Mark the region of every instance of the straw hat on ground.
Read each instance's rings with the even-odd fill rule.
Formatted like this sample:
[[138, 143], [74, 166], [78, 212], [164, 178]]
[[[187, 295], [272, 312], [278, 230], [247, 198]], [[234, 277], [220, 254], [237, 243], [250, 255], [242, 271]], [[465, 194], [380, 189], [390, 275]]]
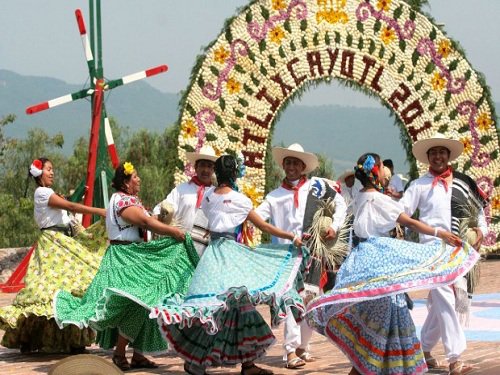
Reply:
[[199, 160], [208, 160], [214, 162], [216, 161], [218, 157], [217, 156], [214, 150], [211, 146], [207, 145], [205, 145], [198, 151], [200, 152], [188, 152], [186, 153], [186, 157], [190, 163], [191, 162], [193, 165]]
[[313, 171], [319, 166], [319, 162], [317, 157], [314, 153], [305, 152], [302, 146], [298, 143], [294, 143], [287, 148], [279, 147], [274, 147], [272, 151], [273, 157], [276, 162], [281, 166], [283, 165], [283, 160], [287, 157], [291, 157], [296, 158], [302, 161], [306, 165], [305, 169], [303, 173], [306, 174]]
[[454, 160], [459, 157], [462, 152], [464, 148], [462, 142], [452, 139], [446, 138], [443, 134], [439, 133], [435, 133], [431, 138], [420, 140], [414, 143], [412, 148], [412, 152], [416, 159], [420, 162], [425, 164], [429, 164], [427, 153], [430, 148], [437, 147], [443, 147], [447, 148], [450, 152], [449, 160], [450, 162]]
[[123, 375], [124, 373], [110, 361], [96, 355], [84, 354], [67, 357], [59, 361], [52, 366], [49, 371], [48, 375]]

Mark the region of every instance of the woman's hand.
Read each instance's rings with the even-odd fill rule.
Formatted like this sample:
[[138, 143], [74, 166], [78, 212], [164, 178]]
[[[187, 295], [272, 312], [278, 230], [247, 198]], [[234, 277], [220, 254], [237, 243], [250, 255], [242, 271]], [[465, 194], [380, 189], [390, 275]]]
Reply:
[[302, 239], [298, 236], [294, 236], [293, 243], [293, 245], [300, 249], [303, 243], [302, 244]]
[[171, 228], [171, 232], [170, 235], [177, 240], [177, 241], [182, 242], [185, 240], [185, 232], [179, 228], [175, 227], [169, 227]]
[[445, 241], [447, 243], [453, 246], [461, 246], [462, 242], [462, 239], [456, 235], [450, 232], [442, 230], [438, 230], [438, 237]]

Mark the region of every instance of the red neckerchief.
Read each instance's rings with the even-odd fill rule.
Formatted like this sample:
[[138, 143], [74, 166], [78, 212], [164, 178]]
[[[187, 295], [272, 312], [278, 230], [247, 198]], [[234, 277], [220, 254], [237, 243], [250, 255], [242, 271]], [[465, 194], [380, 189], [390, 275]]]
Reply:
[[197, 199], [196, 208], [199, 208], [201, 205], [205, 190], [206, 187], [209, 187], [213, 184], [209, 183], [205, 184], [200, 181], [197, 176], [193, 176], [190, 181], [190, 182], [194, 183], [198, 186], [197, 193]]
[[307, 177], [306, 176], [302, 176], [299, 181], [297, 185], [295, 186], [289, 183], [286, 179], [286, 177], [283, 181], [281, 186], [285, 189], [289, 190], [294, 192], [294, 204], [295, 208], [298, 208], [299, 204], [298, 195], [300, 187], [304, 185], [307, 181]]
[[448, 184], [446, 180], [447, 177], [451, 176], [452, 172], [452, 170], [451, 166], [448, 166], [448, 167], [443, 173], [439, 174], [434, 171], [429, 167], [429, 172], [434, 178], [432, 184], [433, 189], [436, 185], [437, 185], [439, 181], [441, 181], [444, 187], [446, 192], [448, 191]]

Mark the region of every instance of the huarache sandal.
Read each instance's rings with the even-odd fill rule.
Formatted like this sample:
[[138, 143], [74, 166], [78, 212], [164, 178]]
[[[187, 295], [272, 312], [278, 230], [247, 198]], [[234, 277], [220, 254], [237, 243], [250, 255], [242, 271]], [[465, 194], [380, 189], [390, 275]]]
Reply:
[[309, 352], [306, 351], [301, 354], [302, 355], [297, 356], [303, 360], [303, 361], [308, 362], [312, 362], [316, 361], [316, 358], [312, 356]]
[[447, 367], [443, 365], [438, 361], [438, 360], [431, 355], [427, 356], [424, 355], [426, 364], [429, 369], [442, 369]]
[[291, 369], [296, 369], [302, 367], [306, 365], [306, 363], [302, 358], [298, 357], [295, 357], [287, 361], [286, 366], [286, 368]]
[[254, 364], [253, 364], [249, 366], [243, 366], [242, 364], [241, 373], [243, 375], [270, 375], [274, 374], [272, 371], [264, 369], [259, 367]]
[[184, 372], [185, 372], [190, 375], [208, 375], [204, 368], [193, 364], [184, 363]]
[[158, 365], [154, 362], [150, 360], [145, 357], [141, 357], [137, 358], [133, 357], [131, 361], [130, 367], [135, 369], [140, 368], [158, 368]]
[[459, 361], [454, 364], [453, 368], [450, 367], [449, 375], [460, 375], [467, 374], [474, 370], [474, 368], [470, 365], [468, 365], [461, 361]]
[[112, 361], [120, 370], [125, 371], [130, 370], [130, 365], [127, 360], [125, 356], [115, 355], [114, 356], [113, 354]]

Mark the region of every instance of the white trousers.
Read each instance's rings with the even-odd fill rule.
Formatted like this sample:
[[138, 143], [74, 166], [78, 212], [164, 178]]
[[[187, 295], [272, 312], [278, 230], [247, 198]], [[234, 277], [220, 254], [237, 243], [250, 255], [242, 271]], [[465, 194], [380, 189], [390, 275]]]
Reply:
[[312, 336], [313, 330], [308, 326], [306, 321], [304, 319], [299, 323], [296, 322], [290, 310], [288, 309], [284, 325], [284, 342], [283, 346], [285, 350], [283, 360], [286, 361], [289, 353], [295, 352], [295, 350], [299, 348], [309, 352], [309, 343]]
[[421, 331], [421, 338], [422, 348], [424, 352], [430, 352], [441, 338], [444, 348], [446, 357], [449, 363], [453, 363], [457, 361], [466, 348], [466, 338], [455, 310], [455, 298], [453, 290], [451, 286], [446, 286], [432, 289], [429, 294], [430, 304], [427, 316]]

